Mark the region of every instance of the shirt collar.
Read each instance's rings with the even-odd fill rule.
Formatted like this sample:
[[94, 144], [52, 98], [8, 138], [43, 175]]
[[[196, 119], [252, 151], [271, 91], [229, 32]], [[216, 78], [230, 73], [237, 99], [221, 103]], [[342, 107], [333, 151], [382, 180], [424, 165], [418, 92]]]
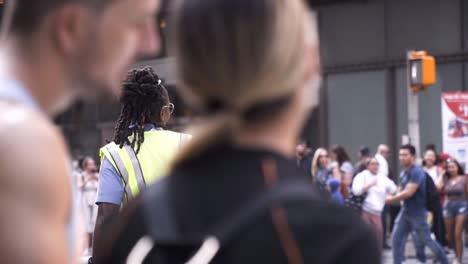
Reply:
[[150, 123], [149, 124], [145, 124], [144, 127], [144, 131], [151, 131], [155, 130], [158, 131], [163, 130], [163, 128], [154, 124]]
[[[144, 125], [144, 130], [145, 132], [152, 131], [158, 131], [163, 130], [163, 128], [154, 124], [150, 123], [148, 123]], [[133, 124], [129, 126], [129, 128], [133, 128], [135, 125]]]
[[25, 87], [22, 83], [16, 80], [2, 76], [0, 76], [0, 100], [5, 100], [19, 103], [39, 112], [42, 112], [42, 109], [32, 95]]

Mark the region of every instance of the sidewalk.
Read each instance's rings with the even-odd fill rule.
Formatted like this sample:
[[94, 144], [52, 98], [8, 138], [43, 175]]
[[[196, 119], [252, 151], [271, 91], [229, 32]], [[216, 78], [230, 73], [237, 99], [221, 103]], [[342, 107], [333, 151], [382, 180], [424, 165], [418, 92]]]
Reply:
[[[406, 260], [405, 264], [419, 264], [418, 260], [417, 262], [414, 246], [413, 243], [410, 239], [406, 245]], [[385, 250], [383, 253], [383, 259], [382, 263], [385, 264], [393, 264], [392, 250]], [[426, 261], [427, 264], [431, 263], [435, 260], [434, 256], [430, 250], [426, 247], [427, 263]], [[450, 250], [450, 252], [447, 256], [450, 264], [451, 263], [452, 263], [455, 258], [455, 256], [454, 251]], [[462, 263], [468, 263], [468, 248], [465, 247], [464, 252], [463, 259]]]

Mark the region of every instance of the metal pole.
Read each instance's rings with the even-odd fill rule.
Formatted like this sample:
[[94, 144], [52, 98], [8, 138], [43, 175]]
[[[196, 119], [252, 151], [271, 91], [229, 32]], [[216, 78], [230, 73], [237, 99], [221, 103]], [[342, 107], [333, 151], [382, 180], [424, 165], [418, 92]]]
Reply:
[[409, 60], [411, 51], [409, 51], [407, 55], [407, 81], [408, 103], [408, 130], [410, 142], [416, 149], [416, 157], [419, 158], [420, 156], [420, 139], [419, 118], [419, 105], [418, 94], [417, 92], [413, 92], [412, 88], [410, 84], [411, 73], [410, 64]]
[[413, 92], [409, 86], [408, 89], [408, 130], [411, 144], [416, 148], [416, 157], [419, 158], [420, 156], [420, 140], [419, 117], [419, 101], [418, 94]]

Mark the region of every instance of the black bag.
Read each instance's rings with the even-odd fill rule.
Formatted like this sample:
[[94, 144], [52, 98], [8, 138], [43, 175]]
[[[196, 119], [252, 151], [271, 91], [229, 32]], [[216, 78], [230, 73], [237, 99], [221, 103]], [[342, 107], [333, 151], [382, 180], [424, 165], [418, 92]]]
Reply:
[[[347, 199], [345, 199], [345, 206], [349, 207], [355, 211], [360, 213], [362, 211], [362, 207], [365, 200], [367, 196], [367, 192], [363, 193], [360, 195], [354, 195], [352, 191], [351, 190]], [[365, 184], [365, 179], [364, 177], [364, 186]]]
[[363, 195], [354, 195], [351, 190], [348, 198], [346, 199], [345, 200], [345, 206], [349, 207], [357, 212], [361, 212], [363, 204], [367, 196], [367, 192], [362, 194]]
[[[164, 188], [163, 184], [159, 184], [160, 192], [156, 192], [158, 197], [145, 197], [152, 201], [159, 201], [156, 203], [145, 203], [152, 212], [146, 216], [147, 220], [151, 225], [150, 235], [154, 243], [158, 248], [158, 263], [210, 263], [215, 257], [219, 251], [228, 247], [230, 243], [234, 242], [240, 232], [251, 224], [276, 203], [282, 203], [292, 201], [312, 201], [322, 199], [319, 193], [308, 184], [301, 181], [290, 181], [266, 189], [241, 209], [228, 217], [212, 228], [212, 231], [202, 237], [188, 237], [180, 234], [177, 228], [177, 220], [172, 218], [171, 206], [167, 193], [168, 188]], [[179, 254], [181, 251], [190, 252], [187, 256], [192, 256], [189, 261]], [[195, 259], [199, 260], [202, 255], [203, 261], [199, 262], [191, 262]], [[176, 253], [172, 254], [176, 248]]]
[[441, 206], [440, 200], [440, 196], [438, 192], [434, 182], [431, 176], [427, 173], [425, 173], [425, 177], [426, 177], [425, 181], [426, 185], [426, 206], [429, 211], [433, 211], [438, 209], [437, 208]]

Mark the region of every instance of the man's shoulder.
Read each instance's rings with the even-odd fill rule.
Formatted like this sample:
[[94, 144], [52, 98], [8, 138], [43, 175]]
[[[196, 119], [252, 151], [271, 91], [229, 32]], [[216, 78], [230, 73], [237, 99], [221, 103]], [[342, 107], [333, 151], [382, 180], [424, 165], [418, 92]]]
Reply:
[[410, 169], [410, 170], [406, 172], [407, 176], [409, 182], [419, 184], [417, 185], [421, 185], [425, 183], [426, 175], [426, 173], [421, 166], [415, 165]]
[[4, 103], [0, 101], [0, 110], [2, 114], [0, 116], [0, 152], [5, 153], [0, 160], [0, 167], [2, 167], [2, 174], [10, 176], [3, 178], [0, 185], [5, 188], [9, 188], [14, 191], [18, 195], [30, 195], [34, 192], [39, 201], [41, 195], [46, 196], [50, 193], [56, 193], [66, 200], [69, 193], [70, 180], [71, 166], [69, 159], [68, 152], [63, 139], [59, 131], [46, 116], [43, 115], [23, 106]]
[[426, 172], [422, 167], [418, 165], [415, 165], [411, 168], [410, 173], [414, 176], [421, 177], [425, 177], [426, 173]]
[[361, 178], [367, 177], [365, 176], [369, 173], [368, 172], [367, 170], [364, 170], [362, 171], [358, 173], [357, 173], [354, 179], [354, 180], [359, 179], [363, 179]]
[[0, 112], [2, 113], [0, 116], [0, 140], [4, 142], [10, 142], [16, 146], [17, 148], [22, 146], [34, 149], [37, 145], [42, 145], [49, 142], [49, 140], [56, 141], [62, 141], [63, 138], [58, 129], [47, 116], [22, 105], [0, 102]]

